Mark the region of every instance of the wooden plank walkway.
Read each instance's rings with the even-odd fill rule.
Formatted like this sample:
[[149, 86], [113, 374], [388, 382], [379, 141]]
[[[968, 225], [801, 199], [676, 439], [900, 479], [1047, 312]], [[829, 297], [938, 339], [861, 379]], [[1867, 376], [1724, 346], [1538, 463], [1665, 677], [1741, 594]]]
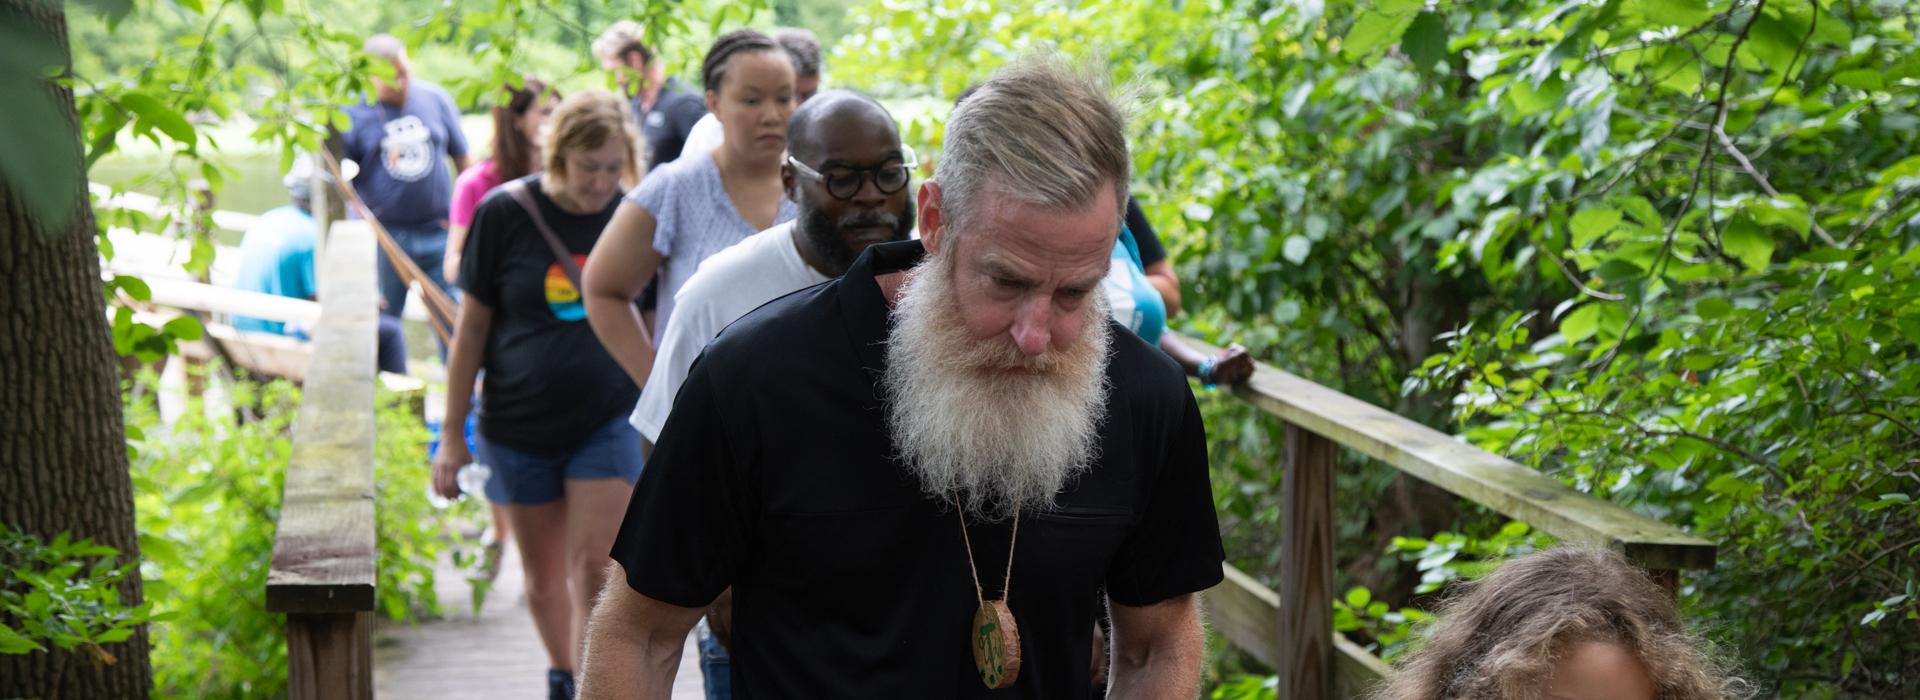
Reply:
[[[408, 625], [382, 621], [375, 632], [374, 679], [376, 697], [386, 700], [426, 700], [444, 698], [499, 698], [505, 700], [539, 700], [545, 697], [546, 656], [524, 602], [522, 573], [517, 548], [509, 545], [499, 576], [478, 617], [471, 615], [469, 586], [460, 572], [444, 561], [436, 577], [436, 591], [447, 613], [444, 618]], [[704, 691], [698, 664], [698, 649], [689, 636], [673, 692], [674, 700], [704, 700]]]

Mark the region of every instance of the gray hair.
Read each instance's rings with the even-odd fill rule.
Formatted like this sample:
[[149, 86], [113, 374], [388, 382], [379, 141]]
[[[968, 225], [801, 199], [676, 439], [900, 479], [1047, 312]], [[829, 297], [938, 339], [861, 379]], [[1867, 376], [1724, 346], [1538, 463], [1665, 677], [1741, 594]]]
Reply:
[[811, 31], [803, 28], [789, 27], [782, 27], [775, 30], [770, 36], [792, 57], [797, 77], [816, 77], [820, 75], [822, 67], [822, 50], [816, 35]]
[[590, 50], [593, 56], [602, 60], [621, 61], [628, 53], [639, 52], [643, 62], [652, 62], [653, 53], [644, 41], [644, 31], [641, 25], [631, 20], [620, 20], [609, 27], [591, 43]]
[[363, 45], [363, 51], [371, 55], [396, 63], [405, 57], [405, 44], [391, 34], [381, 33], [368, 38]]
[[1125, 134], [1126, 116], [1108, 93], [1105, 82], [1090, 70], [1070, 67], [1055, 56], [1027, 57], [1000, 69], [955, 108], [947, 122], [943, 155], [934, 172], [942, 194], [941, 209], [949, 237], [963, 230], [977, 207], [976, 198], [986, 187], [1027, 204], [1071, 210], [1091, 203], [1102, 186], [1113, 188], [1116, 217], [1123, 216], [1130, 175], [1130, 162]]

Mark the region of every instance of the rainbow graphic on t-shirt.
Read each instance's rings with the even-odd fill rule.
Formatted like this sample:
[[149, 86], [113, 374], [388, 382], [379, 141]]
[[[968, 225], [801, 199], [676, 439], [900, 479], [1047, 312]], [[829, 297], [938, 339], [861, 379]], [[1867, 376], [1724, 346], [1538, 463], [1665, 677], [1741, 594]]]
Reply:
[[[545, 296], [549, 309], [559, 320], [572, 322], [585, 319], [586, 315], [580, 293], [568, 279], [565, 269], [556, 261], [548, 268], [545, 279]], [[583, 270], [586, 265], [587, 255], [573, 255], [577, 265]]]

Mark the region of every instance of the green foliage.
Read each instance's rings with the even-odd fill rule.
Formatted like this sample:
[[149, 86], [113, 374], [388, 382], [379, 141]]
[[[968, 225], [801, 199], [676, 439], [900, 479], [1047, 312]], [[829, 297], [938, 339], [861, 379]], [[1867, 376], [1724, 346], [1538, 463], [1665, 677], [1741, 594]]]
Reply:
[[[432, 473], [426, 450], [431, 437], [425, 426], [406, 404], [403, 395], [382, 391], [379, 400], [381, 406], [377, 417], [376, 468], [377, 491], [375, 509], [377, 531], [376, 608], [390, 620], [410, 621], [444, 612], [435, 589], [435, 564], [449, 557], [457, 568], [466, 569], [482, 555], [476, 539], [466, 537], [466, 531], [486, 519], [481, 499], [463, 498], [442, 509], [433, 507], [424, 495]], [[471, 608], [476, 615], [491, 584], [485, 578], [469, 578]]]
[[[124, 583], [135, 565], [120, 562], [119, 551], [87, 540], [73, 541], [64, 532], [48, 542], [0, 524], [0, 654], [25, 654], [48, 651], [50, 646], [71, 652], [79, 649], [95, 670], [118, 661], [103, 645], [129, 640], [140, 625], [166, 617], [152, 615], [150, 602], [132, 607], [123, 602]], [[83, 672], [87, 669], [59, 669], [54, 672], [54, 685], [63, 672]]]
[[1239, 674], [1215, 686], [1210, 696], [1214, 700], [1275, 700], [1278, 696], [1278, 680], [1276, 676], [1263, 676], [1252, 674]]
[[[175, 619], [151, 627], [156, 694], [168, 697], [240, 697], [284, 694], [285, 666], [284, 619], [266, 612], [264, 596], [285, 470], [291, 451], [286, 435], [297, 410], [298, 390], [283, 382], [256, 387], [235, 385], [231, 403], [261, 417], [244, 423], [231, 413], [208, 414], [205, 404], [195, 399], [171, 426], [161, 423], [156, 407], [147, 401], [129, 400], [125, 414], [147, 598], [156, 608], [176, 614]], [[151, 385], [135, 382], [135, 394], [154, 390]]]
[[1435, 357], [1419, 380], [1462, 386], [1457, 410], [1472, 440], [1563, 476], [1578, 487], [1680, 523], [1721, 545], [1720, 565], [1691, 579], [1686, 598], [1691, 607], [1729, 624], [1721, 636], [1765, 676], [1813, 679], [1785, 682], [1788, 694], [1841, 691], [1905, 695], [1915, 687], [1920, 639], [1912, 630], [1920, 616], [1914, 595], [1920, 584], [1920, 481], [1913, 456], [1920, 447], [1919, 363], [1913, 321], [1920, 306], [1920, 247], [1857, 252], [1820, 248], [1756, 274], [1744, 273], [1691, 284], [1687, 292], [1645, 302], [1650, 323], [1634, 350], [1609, 355], [1604, 339], [1565, 333], [1530, 343], [1525, 322], [1452, 338], [1450, 354]]
[[[259, 697], [285, 694], [286, 668], [283, 616], [265, 611], [265, 592], [285, 474], [292, 452], [289, 434], [299, 406], [299, 390], [287, 382], [227, 384], [235, 411], [208, 411], [202, 400], [194, 399], [172, 425], [164, 425], [152, 403], [138, 397], [153, 388], [144, 379], [135, 383], [125, 411], [148, 602], [172, 618], [152, 625], [155, 694], [164, 697]], [[473, 519], [479, 506], [469, 503], [442, 511], [425, 505], [426, 468], [423, 426], [405, 407], [383, 393], [379, 410], [376, 455], [378, 553], [377, 610], [391, 619], [406, 621], [441, 612], [434, 588], [434, 565], [452, 546], [449, 535]]]
[[[1690, 579], [1684, 601], [1764, 686], [1791, 695], [1915, 696], [1920, 679], [1914, 622], [1920, 518], [1915, 515], [1920, 313], [1912, 251], [1920, 240], [1920, 166], [1911, 137], [1920, 121], [1920, 61], [1912, 3], [1789, 0], [1370, 2], [1019, 2], [1011, 6], [952, 0], [930, 6], [881, 0], [860, 13], [835, 62], [870, 66], [869, 88], [947, 98], [1017, 54], [1042, 46], [1094, 58], [1143, 97], [1134, 126], [1135, 190], [1171, 244], [1189, 308], [1188, 332], [1236, 339], [1289, 370], [1434, 425], [1455, 424], [1480, 446], [1527, 461], [1586, 490], [1687, 528], [1723, 545], [1721, 565]], [[1234, 407], [1208, 407], [1218, 494], [1235, 561], [1267, 557], [1278, 517], [1275, 425]], [[1491, 520], [1427, 539], [1418, 552], [1478, 549], [1501, 525]], [[937, 154], [939, 119], [930, 117], [908, 129], [923, 154]], [[1346, 476], [1341, 500], [1392, 508]], [[1345, 513], [1339, 540], [1353, 552]]]

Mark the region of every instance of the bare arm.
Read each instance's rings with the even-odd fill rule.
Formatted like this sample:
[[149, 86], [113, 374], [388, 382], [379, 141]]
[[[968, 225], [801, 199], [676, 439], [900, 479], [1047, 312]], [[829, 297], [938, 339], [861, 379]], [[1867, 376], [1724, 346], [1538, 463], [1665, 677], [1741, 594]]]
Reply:
[[449, 224], [445, 252], [443, 258], [443, 277], [448, 284], [456, 284], [465, 242], [468, 234], [469, 227], [456, 224]]
[[654, 352], [651, 337], [633, 304], [660, 266], [663, 258], [652, 246], [657, 222], [648, 210], [629, 202], [622, 202], [590, 254], [584, 273], [584, 301], [589, 321], [599, 340], [637, 385], [644, 386], [652, 367]]
[[[1215, 357], [1210, 379], [1215, 384], [1233, 385], [1241, 383], [1250, 378], [1254, 370], [1253, 359], [1246, 349], [1237, 344], [1231, 344]], [[1189, 376], [1200, 378], [1200, 368], [1208, 359], [1204, 354], [1180, 341], [1174, 334], [1169, 332], [1161, 335], [1159, 341], [1160, 348], [1180, 365]]]
[[1143, 271], [1150, 284], [1159, 291], [1166, 307], [1169, 320], [1180, 313], [1181, 307], [1181, 294], [1179, 282], [1169, 261], [1163, 259], [1145, 267]]
[[433, 480], [436, 491], [443, 497], [452, 498], [459, 494], [455, 478], [459, 468], [472, 461], [466, 443], [466, 421], [471, 403], [472, 392], [484, 355], [493, 312], [491, 308], [469, 294], [462, 302], [448, 361], [447, 374], [447, 392], [441, 446], [433, 462]]
[[455, 169], [453, 174], [457, 175], [470, 167], [471, 163], [471, 158], [470, 154], [463, 154], [451, 157]]
[[702, 614], [702, 609], [681, 607], [654, 600], [633, 590], [627, 583], [625, 574], [616, 563], [609, 572], [598, 604], [594, 609], [587, 633], [587, 644], [578, 697], [584, 700], [603, 698], [640, 698], [644, 700], [669, 700], [687, 635]]
[[1204, 648], [1197, 599], [1189, 594], [1141, 607], [1110, 604], [1112, 623], [1112, 656], [1109, 698], [1193, 698], [1198, 695]]

